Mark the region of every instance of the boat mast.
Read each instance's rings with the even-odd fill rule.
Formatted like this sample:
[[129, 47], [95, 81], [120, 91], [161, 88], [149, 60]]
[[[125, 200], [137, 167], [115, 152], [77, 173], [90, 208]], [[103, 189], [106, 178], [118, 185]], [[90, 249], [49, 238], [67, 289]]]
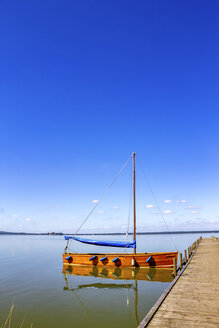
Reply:
[[[133, 235], [133, 239], [136, 240], [136, 215], [135, 200], [135, 154], [133, 151], [133, 217], [134, 223], [133, 227], [134, 227]], [[136, 248], [134, 248], [134, 254], [136, 254]]]

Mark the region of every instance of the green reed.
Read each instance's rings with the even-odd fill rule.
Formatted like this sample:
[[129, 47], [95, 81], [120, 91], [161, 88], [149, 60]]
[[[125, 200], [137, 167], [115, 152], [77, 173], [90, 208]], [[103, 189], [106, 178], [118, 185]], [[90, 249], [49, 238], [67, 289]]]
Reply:
[[[14, 307], [14, 305], [12, 305], [7, 318], [6, 317], [6, 321], [0, 326], [0, 328], [14, 328], [16, 327], [12, 326], [12, 314]], [[19, 326], [16, 328], [23, 328], [24, 323], [24, 319]], [[33, 328], [33, 324], [31, 322], [30, 327], [31, 328]]]

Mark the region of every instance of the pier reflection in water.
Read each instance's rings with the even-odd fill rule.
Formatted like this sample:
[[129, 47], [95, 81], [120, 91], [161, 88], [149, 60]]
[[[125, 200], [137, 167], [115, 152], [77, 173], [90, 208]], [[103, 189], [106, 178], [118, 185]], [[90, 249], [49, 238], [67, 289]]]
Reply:
[[[80, 304], [83, 309], [84, 313], [94, 321], [93, 317], [94, 313], [89, 310], [89, 302], [88, 304], [80, 298], [80, 291], [85, 289], [87, 290], [91, 289], [95, 289], [106, 290], [105, 295], [107, 298], [107, 290], [109, 291], [123, 289], [127, 290], [127, 307], [129, 315], [134, 315], [136, 326], [138, 326], [142, 318], [139, 318], [138, 311], [138, 281], [165, 282], [171, 282], [173, 279], [172, 270], [168, 269], [140, 268], [98, 268], [94, 266], [79, 266], [63, 265], [63, 273], [65, 282], [64, 291], [71, 291]], [[75, 287], [74, 280], [74, 276], [93, 277], [93, 282], [91, 283], [80, 284]], [[132, 291], [134, 294], [134, 303], [132, 309], [130, 306], [130, 294]], [[94, 278], [102, 278], [104, 282], [96, 282]]]

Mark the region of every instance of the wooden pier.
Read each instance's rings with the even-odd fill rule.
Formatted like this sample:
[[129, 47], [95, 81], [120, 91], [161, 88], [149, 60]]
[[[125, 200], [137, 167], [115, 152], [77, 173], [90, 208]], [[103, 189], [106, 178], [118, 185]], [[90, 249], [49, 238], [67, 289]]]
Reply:
[[[157, 327], [161, 328], [166, 327], [180, 328], [179, 327], [219, 328], [219, 238], [214, 237], [211, 239], [200, 239], [189, 250], [190, 254], [190, 258], [185, 267], [165, 291], [146, 316], [142, 321], [138, 328], [150, 327], [149, 328]], [[177, 270], [175, 267], [175, 275]]]

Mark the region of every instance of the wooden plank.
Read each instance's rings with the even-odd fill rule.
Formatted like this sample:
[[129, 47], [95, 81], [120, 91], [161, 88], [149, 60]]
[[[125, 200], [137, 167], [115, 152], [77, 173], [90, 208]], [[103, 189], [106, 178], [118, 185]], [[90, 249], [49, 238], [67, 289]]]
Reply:
[[176, 278], [169, 291], [164, 293], [161, 297], [161, 301], [155, 309], [150, 311], [139, 326], [139, 328], [148, 327], [201, 327], [212, 328], [219, 327], [219, 277], [218, 273], [219, 263], [219, 244], [213, 239], [202, 239], [201, 244], [199, 239], [196, 244], [196, 251], [190, 259], [189, 263], [183, 271], [181, 275]]
[[164, 292], [157, 301], [151, 309], [146, 316], [142, 321], [138, 327], [138, 328], [142, 328], [147, 327], [147, 326], [155, 314], [158, 310], [165, 299], [178, 280], [185, 270], [189, 264], [192, 258], [191, 256], [186, 265], [183, 269], [178, 276], [175, 277], [175, 278], [170, 285], [166, 288]]

